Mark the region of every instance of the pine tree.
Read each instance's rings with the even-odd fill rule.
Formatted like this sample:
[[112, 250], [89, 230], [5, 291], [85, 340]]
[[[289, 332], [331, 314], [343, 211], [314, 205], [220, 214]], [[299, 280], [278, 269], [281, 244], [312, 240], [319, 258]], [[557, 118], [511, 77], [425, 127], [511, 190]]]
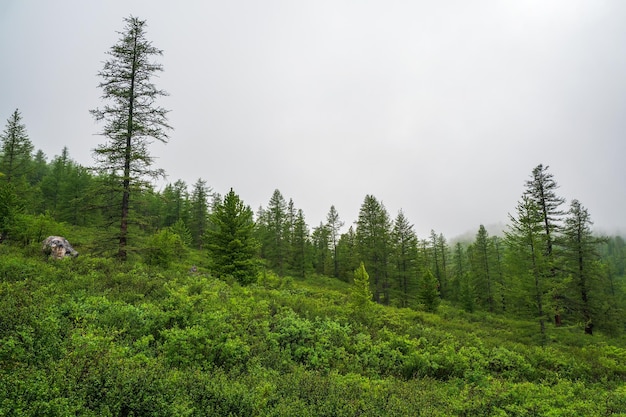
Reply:
[[231, 189], [224, 198], [223, 203], [216, 205], [210, 217], [212, 227], [207, 232], [207, 247], [213, 269], [218, 276], [233, 276], [241, 285], [249, 284], [257, 281], [258, 263], [256, 257], [257, 243], [253, 236], [254, 224], [252, 210], [244, 204], [237, 194]]
[[104, 127], [101, 135], [105, 137], [107, 142], [98, 146], [94, 151], [99, 172], [110, 177], [109, 184], [114, 185], [111, 192], [121, 194], [119, 207], [118, 258], [126, 261], [132, 194], [146, 187], [145, 179], [163, 176], [163, 171], [151, 168], [155, 159], [149, 155], [149, 146], [154, 140], [166, 143], [168, 138], [166, 131], [171, 128], [166, 121], [167, 110], [155, 105], [157, 97], [167, 95], [164, 91], [157, 89], [151, 79], [163, 70], [161, 65], [151, 61], [152, 57], [162, 55], [162, 51], [154, 47], [146, 38], [146, 22], [135, 17], [129, 17], [124, 20], [126, 25], [117, 44], [112, 47], [108, 53], [110, 57], [104, 64], [103, 69], [97, 74], [104, 80], [98, 85], [103, 91], [102, 98], [110, 102], [102, 108], [90, 110], [96, 121], [104, 121]]
[[26, 127], [22, 122], [22, 116], [17, 108], [8, 120], [6, 127], [0, 138], [1, 143], [0, 156], [0, 171], [3, 175], [1, 178], [8, 183], [15, 183], [17, 179], [24, 178], [28, 172], [32, 157], [33, 146], [26, 132]]

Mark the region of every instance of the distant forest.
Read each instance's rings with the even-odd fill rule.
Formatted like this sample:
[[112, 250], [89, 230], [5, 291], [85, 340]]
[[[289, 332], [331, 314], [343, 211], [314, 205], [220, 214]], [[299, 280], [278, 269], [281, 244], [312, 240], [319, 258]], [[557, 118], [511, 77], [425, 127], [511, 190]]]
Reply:
[[545, 338], [546, 326], [577, 326], [589, 336], [598, 330], [612, 335], [624, 333], [626, 323], [626, 244], [622, 236], [600, 237], [593, 233], [591, 215], [580, 201], [574, 200], [567, 206], [547, 165], [533, 167], [508, 222], [505, 236], [490, 236], [483, 225], [478, 225], [472, 242], [458, 242], [451, 246], [445, 236], [433, 230], [428, 237], [418, 238], [409, 219], [400, 211], [394, 219], [374, 195], [365, 195], [356, 223], [344, 231], [344, 220], [331, 204], [325, 222], [309, 226], [297, 204], [276, 189], [265, 206], [253, 212], [233, 190], [223, 196], [213, 192], [206, 180], [199, 179], [192, 185], [180, 180], [166, 185], [162, 191], [156, 191], [151, 180], [166, 174], [155, 167], [148, 148], [153, 141], [168, 142], [167, 111], [156, 104], [158, 98], [166, 93], [157, 89], [150, 79], [163, 68], [151, 60], [163, 54], [145, 38], [144, 21], [130, 17], [118, 43], [112, 47], [100, 75], [104, 107], [90, 111], [101, 126], [102, 143], [95, 148], [94, 166], [83, 166], [73, 160], [67, 147], [51, 160], [40, 150], [35, 152], [19, 109], [9, 116], [0, 139], [0, 240], [25, 247], [38, 245], [49, 235], [64, 235], [83, 253], [168, 267], [172, 263], [186, 263], [210, 270], [215, 276], [230, 277], [245, 285], [258, 280], [271, 271], [281, 276], [308, 277], [318, 273], [351, 283], [361, 262], [368, 273], [372, 299], [379, 304], [435, 311], [443, 299], [470, 312], [478, 310], [536, 320], [538, 338]]

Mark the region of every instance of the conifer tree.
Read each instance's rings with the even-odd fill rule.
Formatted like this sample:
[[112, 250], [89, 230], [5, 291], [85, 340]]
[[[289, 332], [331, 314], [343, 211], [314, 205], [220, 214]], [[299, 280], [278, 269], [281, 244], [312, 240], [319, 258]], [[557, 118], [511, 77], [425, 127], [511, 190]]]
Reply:
[[205, 238], [205, 234], [209, 228], [209, 199], [211, 195], [211, 190], [207, 185], [205, 180], [199, 178], [193, 186], [189, 203], [189, 229], [193, 239], [193, 243], [195, 247], [200, 249], [203, 248]]
[[17, 108], [8, 120], [4, 131], [0, 137], [1, 146], [0, 151], [0, 172], [4, 175], [0, 178], [8, 183], [14, 182], [18, 179], [26, 176], [32, 157], [33, 146], [27, 134], [25, 125], [22, 121], [21, 114]]
[[540, 328], [540, 335], [542, 343], [546, 342], [544, 308], [546, 294], [548, 290], [546, 283], [547, 278], [545, 273], [547, 265], [543, 232], [543, 218], [535, 202], [528, 195], [523, 195], [516, 208], [516, 216], [509, 215], [511, 222], [509, 229], [505, 234], [510, 256], [509, 263], [511, 270], [519, 279], [523, 290], [529, 295], [534, 307], [534, 317], [538, 320]]
[[413, 225], [410, 224], [404, 213], [400, 210], [393, 224], [392, 237], [393, 252], [392, 257], [393, 261], [396, 286], [401, 295], [401, 302], [400, 304], [403, 308], [408, 306], [410, 295], [414, 292], [417, 275], [417, 237], [413, 229]]
[[108, 52], [109, 58], [104, 64], [103, 69], [97, 74], [103, 79], [99, 86], [103, 92], [102, 98], [108, 102], [104, 107], [90, 110], [96, 121], [104, 121], [104, 127], [101, 135], [106, 138], [107, 142], [98, 146], [94, 151], [97, 168], [100, 173], [109, 177], [108, 184], [115, 186], [110, 190], [115, 194], [120, 194], [119, 200], [119, 230], [117, 234], [119, 259], [126, 260], [129, 234], [129, 227], [133, 193], [145, 188], [147, 178], [153, 178], [163, 176], [162, 170], [152, 168], [154, 160], [149, 151], [149, 146], [154, 140], [166, 143], [168, 139], [166, 131], [170, 129], [166, 118], [167, 110], [156, 105], [156, 99], [167, 94], [162, 90], [157, 89], [152, 80], [157, 74], [163, 70], [161, 65], [152, 61], [153, 57], [162, 55], [162, 51], [153, 46], [146, 38], [146, 22], [135, 17], [124, 19], [126, 25], [118, 42]]
[[448, 298], [448, 270], [449, 248], [446, 240], [441, 232], [438, 236], [435, 231], [431, 229], [431, 233], [428, 240], [422, 242], [422, 264], [428, 266], [435, 277], [439, 285], [439, 293], [442, 298]]
[[328, 226], [321, 222], [314, 230], [311, 237], [313, 246], [313, 266], [316, 273], [326, 275], [332, 275], [333, 263], [331, 247], [331, 232]]
[[389, 259], [391, 251], [390, 237], [391, 231], [391, 223], [387, 212], [383, 204], [378, 201], [373, 195], [367, 195], [361, 207], [357, 223], [356, 237], [360, 258], [368, 268], [373, 277], [374, 295], [374, 301], [388, 305], [390, 301], [389, 290]]
[[162, 193], [162, 197], [164, 201], [164, 209], [162, 221], [162, 226], [170, 226], [179, 221], [183, 221], [187, 226], [189, 223], [189, 197], [187, 189], [187, 184], [182, 180], [178, 180], [172, 184], [167, 184]]
[[330, 240], [332, 253], [333, 263], [333, 274], [335, 278], [339, 277], [339, 265], [337, 257], [337, 247], [340, 236], [339, 233], [344, 224], [340, 219], [339, 215], [334, 205], [331, 206], [326, 218], [326, 225], [330, 233]]
[[461, 283], [464, 276], [468, 271], [467, 258], [466, 251], [465, 251], [461, 242], [456, 242], [452, 254], [451, 278], [450, 283], [450, 300], [457, 302], [459, 301], [462, 294], [461, 289]]
[[295, 220], [292, 241], [292, 253], [291, 268], [293, 273], [297, 276], [304, 278], [309, 271], [311, 266], [311, 258], [310, 254], [311, 250], [311, 246], [308, 228], [305, 220], [303, 211], [300, 208], [297, 212]]
[[267, 259], [271, 268], [275, 269], [276, 273], [283, 275], [287, 272], [287, 268], [289, 245], [287, 209], [287, 204], [281, 192], [277, 188], [273, 193], [267, 208], [264, 212], [262, 217], [264, 234], [262, 243], [263, 245], [263, 254]]
[[68, 147], [63, 147], [61, 155], [55, 156], [51, 163], [49, 174], [44, 177], [41, 182], [40, 187], [44, 200], [44, 210], [48, 210], [55, 217], [61, 203], [61, 189], [62, 183], [66, 176], [70, 161]]
[[547, 172], [549, 167], [541, 164], [533, 169], [531, 179], [526, 182], [526, 189], [525, 194], [534, 204], [539, 213], [543, 227], [542, 240], [542, 248], [547, 265], [547, 270], [540, 272], [545, 275], [552, 281], [551, 286], [554, 291], [552, 297], [552, 302], [554, 310], [554, 322], [558, 327], [561, 323], [561, 314], [563, 299], [562, 294], [559, 294], [559, 285], [556, 267], [556, 257], [554, 253], [554, 242], [560, 228], [561, 219], [564, 214], [560, 206], [565, 202], [564, 198], [557, 196], [556, 192], [558, 186], [551, 173]]
[[349, 282], [353, 272], [358, 266], [360, 261], [359, 260], [357, 250], [356, 234], [353, 227], [351, 225], [347, 232], [343, 233], [339, 239], [337, 246], [337, 260], [339, 272], [339, 278], [347, 282]]
[[503, 265], [503, 246], [501, 240], [498, 236], [491, 236], [491, 246], [494, 252], [494, 260], [493, 258], [494, 266], [494, 278], [497, 284], [495, 291], [496, 296], [499, 297], [500, 308], [504, 313], [507, 308], [506, 295], [507, 287], [505, 280]]
[[431, 270], [427, 268], [423, 271], [418, 290], [418, 299], [425, 306], [426, 311], [435, 312], [440, 304], [440, 296], [438, 288], [439, 286], [438, 282]]
[[224, 198], [223, 203], [215, 205], [214, 210], [211, 214], [210, 219], [212, 226], [207, 232], [207, 247], [213, 269], [218, 276], [232, 276], [241, 284], [249, 284], [255, 282], [257, 278], [258, 264], [256, 257], [257, 243], [253, 236], [254, 230], [254, 224], [252, 211], [231, 188]]
[[477, 291], [477, 295], [481, 305], [489, 310], [489, 312], [494, 312], [495, 304], [495, 285], [493, 277], [492, 258], [492, 251], [491, 242], [489, 238], [488, 233], [483, 225], [480, 225], [479, 229], [472, 247], [472, 256], [471, 269], [474, 285]]
[[353, 272], [353, 285], [351, 293], [351, 301], [356, 314], [361, 315], [362, 319], [366, 320], [368, 319], [372, 304], [372, 293], [370, 287], [369, 275], [367, 272], [363, 262], [361, 262], [359, 267]]
[[601, 240], [593, 236], [591, 229], [592, 221], [586, 208], [582, 206], [578, 200], [573, 200], [564, 225], [562, 237], [559, 242], [563, 248], [563, 256], [566, 270], [573, 278], [573, 285], [577, 294], [575, 305], [577, 311], [581, 316], [585, 334], [593, 335], [594, 324], [594, 306], [598, 300], [593, 299], [600, 294], [596, 294], [597, 283], [600, 273], [597, 263], [599, 259], [598, 246]]

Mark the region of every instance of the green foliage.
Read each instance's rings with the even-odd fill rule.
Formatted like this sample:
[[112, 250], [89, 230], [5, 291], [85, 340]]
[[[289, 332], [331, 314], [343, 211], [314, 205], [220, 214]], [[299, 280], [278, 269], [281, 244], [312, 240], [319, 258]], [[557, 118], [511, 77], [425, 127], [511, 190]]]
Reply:
[[[596, 334], [593, 341], [578, 337], [578, 329], [546, 329], [551, 344], [545, 348], [533, 339], [533, 323], [480, 312], [468, 313], [441, 302], [437, 314], [382, 306], [372, 302], [365, 267], [356, 270], [354, 287], [327, 277], [296, 279], [281, 277], [268, 271], [260, 285], [242, 286], [196, 272], [178, 271], [174, 267], [158, 269], [86, 255], [69, 262], [49, 263], [15, 247], [0, 247], [0, 415], [181, 415], [192, 416], [215, 415], [265, 416], [300, 415], [322, 416], [383, 415], [571, 415], [600, 416], [623, 412], [626, 353], [623, 341]], [[358, 298], [370, 307], [368, 322], [354, 313]], [[354, 298], [357, 281], [364, 297]]]
[[427, 311], [432, 312], [436, 311], [440, 303], [439, 289], [439, 283], [430, 269], [426, 269], [423, 273], [419, 284], [418, 295], [419, 300], [426, 310]]
[[156, 233], [147, 239], [144, 254], [145, 262], [150, 265], [155, 265], [165, 268], [169, 267], [172, 262], [179, 260], [185, 257], [186, 248], [182, 238], [177, 234], [167, 228]]
[[372, 293], [370, 289], [369, 275], [366, 270], [363, 262], [361, 262], [359, 268], [354, 271], [354, 283], [351, 294], [352, 302], [356, 311], [366, 314], [370, 309], [372, 301]]
[[20, 212], [22, 207], [19, 200], [17, 193], [13, 184], [7, 183], [3, 181], [0, 181], [0, 241], [6, 237], [8, 229], [12, 224], [16, 215]]
[[131, 217], [131, 212], [138, 210], [131, 204], [131, 194], [135, 199], [142, 196], [141, 191], [149, 188], [146, 179], [164, 176], [164, 171], [152, 167], [154, 159], [149, 152], [149, 146], [154, 140], [166, 143], [168, 138], [167, 110], [156, 105], [156, 99], [168, 93], [156, 88], [151, 79], [163, 69], [161, 65], [153, 61], [153, 57], [162, 55], [162, 51], [153, 46], [146, 36], [146, 22], [136, 17], [124, 18], [125, 27], [118, 42], [108, 52], [109, 58], [98, 75], [103, 79], [99, 86], [103, 92], [102, 98], [109, 102], [101, 108], [90, 110], [96, 121], [103, 121], [104, 125], [101, 134], [107, 139], [94, 150], [97, 168], [100, 175], [109, 177], [110, 180], [102, 184], [108, 186], [100, 191], [112, 194], [111, 199], [105, 202], [106, 207], [112, 207], [114, 202], [120, 202], [116, 210], [111, 212], [119, 228], [116, 238], [118, 242], [118, 258], [124, 262], [127, 258], [127, 248], [129, 232], [129, 224], [138, 219], [138, 212]]
[[208, 249], [213, 269], [217, 275], [223, 277], [232, 276], [241, 284], [249, 284], [257, 281], [258, 263], [256, 257], [257, 243], [253, 236], [254, 224], [251, 209], [243, 203], [237, 194], [231, 189], [222, 202], [217, 203], [210, 218], [212, 227], [207, 233]]
[[7, 229], [8, 235], [10, 239], [25, 246], [33, 244], [41, 249], [40, 245], [44, 239], [51, 235], [66, 236], [68, 230], [66, 225], [57, 222], [48, 214], [31, 215], [31, 214], [20, 213], [15, 215]]
[[9, 183], [18, 183], [20, 179], [23, 179], [29, 171], [32, 157], [33, 146], [26, 132], [26, 127], [22, 122], [21, 114], [17, 108], [8, 120], [4, 131], [0, 136], [0, 170], [3, 174], [2, 181]]

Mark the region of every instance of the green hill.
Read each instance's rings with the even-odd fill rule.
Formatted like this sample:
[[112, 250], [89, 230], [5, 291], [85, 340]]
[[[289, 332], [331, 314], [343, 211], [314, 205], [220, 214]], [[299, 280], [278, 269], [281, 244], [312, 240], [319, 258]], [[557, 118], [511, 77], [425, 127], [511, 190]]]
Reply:
[[10, 416], [528, 416], [593, 416], [626, 415], [626, 350], [624, 340], [597, 335], [584, 337], [578, 329], [548, 327], [548, 344], [541, 346], [536, 323], [483, 313], [467, 313], [443, 302], [435, 313], [370, 304], [364, 307], [351, 301], [352, 286], [337, 279], [314, 275], [304, 279], [277, 276], [266, 270], [257, 284], [244, 287], [214, 278], [201, 267], [191, 273], [187, 265], [162, 269], [131, 262], [120, 264], [108, 259], [87, 256], [56, 262], [43, 260], [34, 250], [0, 244], [0, 416]]

